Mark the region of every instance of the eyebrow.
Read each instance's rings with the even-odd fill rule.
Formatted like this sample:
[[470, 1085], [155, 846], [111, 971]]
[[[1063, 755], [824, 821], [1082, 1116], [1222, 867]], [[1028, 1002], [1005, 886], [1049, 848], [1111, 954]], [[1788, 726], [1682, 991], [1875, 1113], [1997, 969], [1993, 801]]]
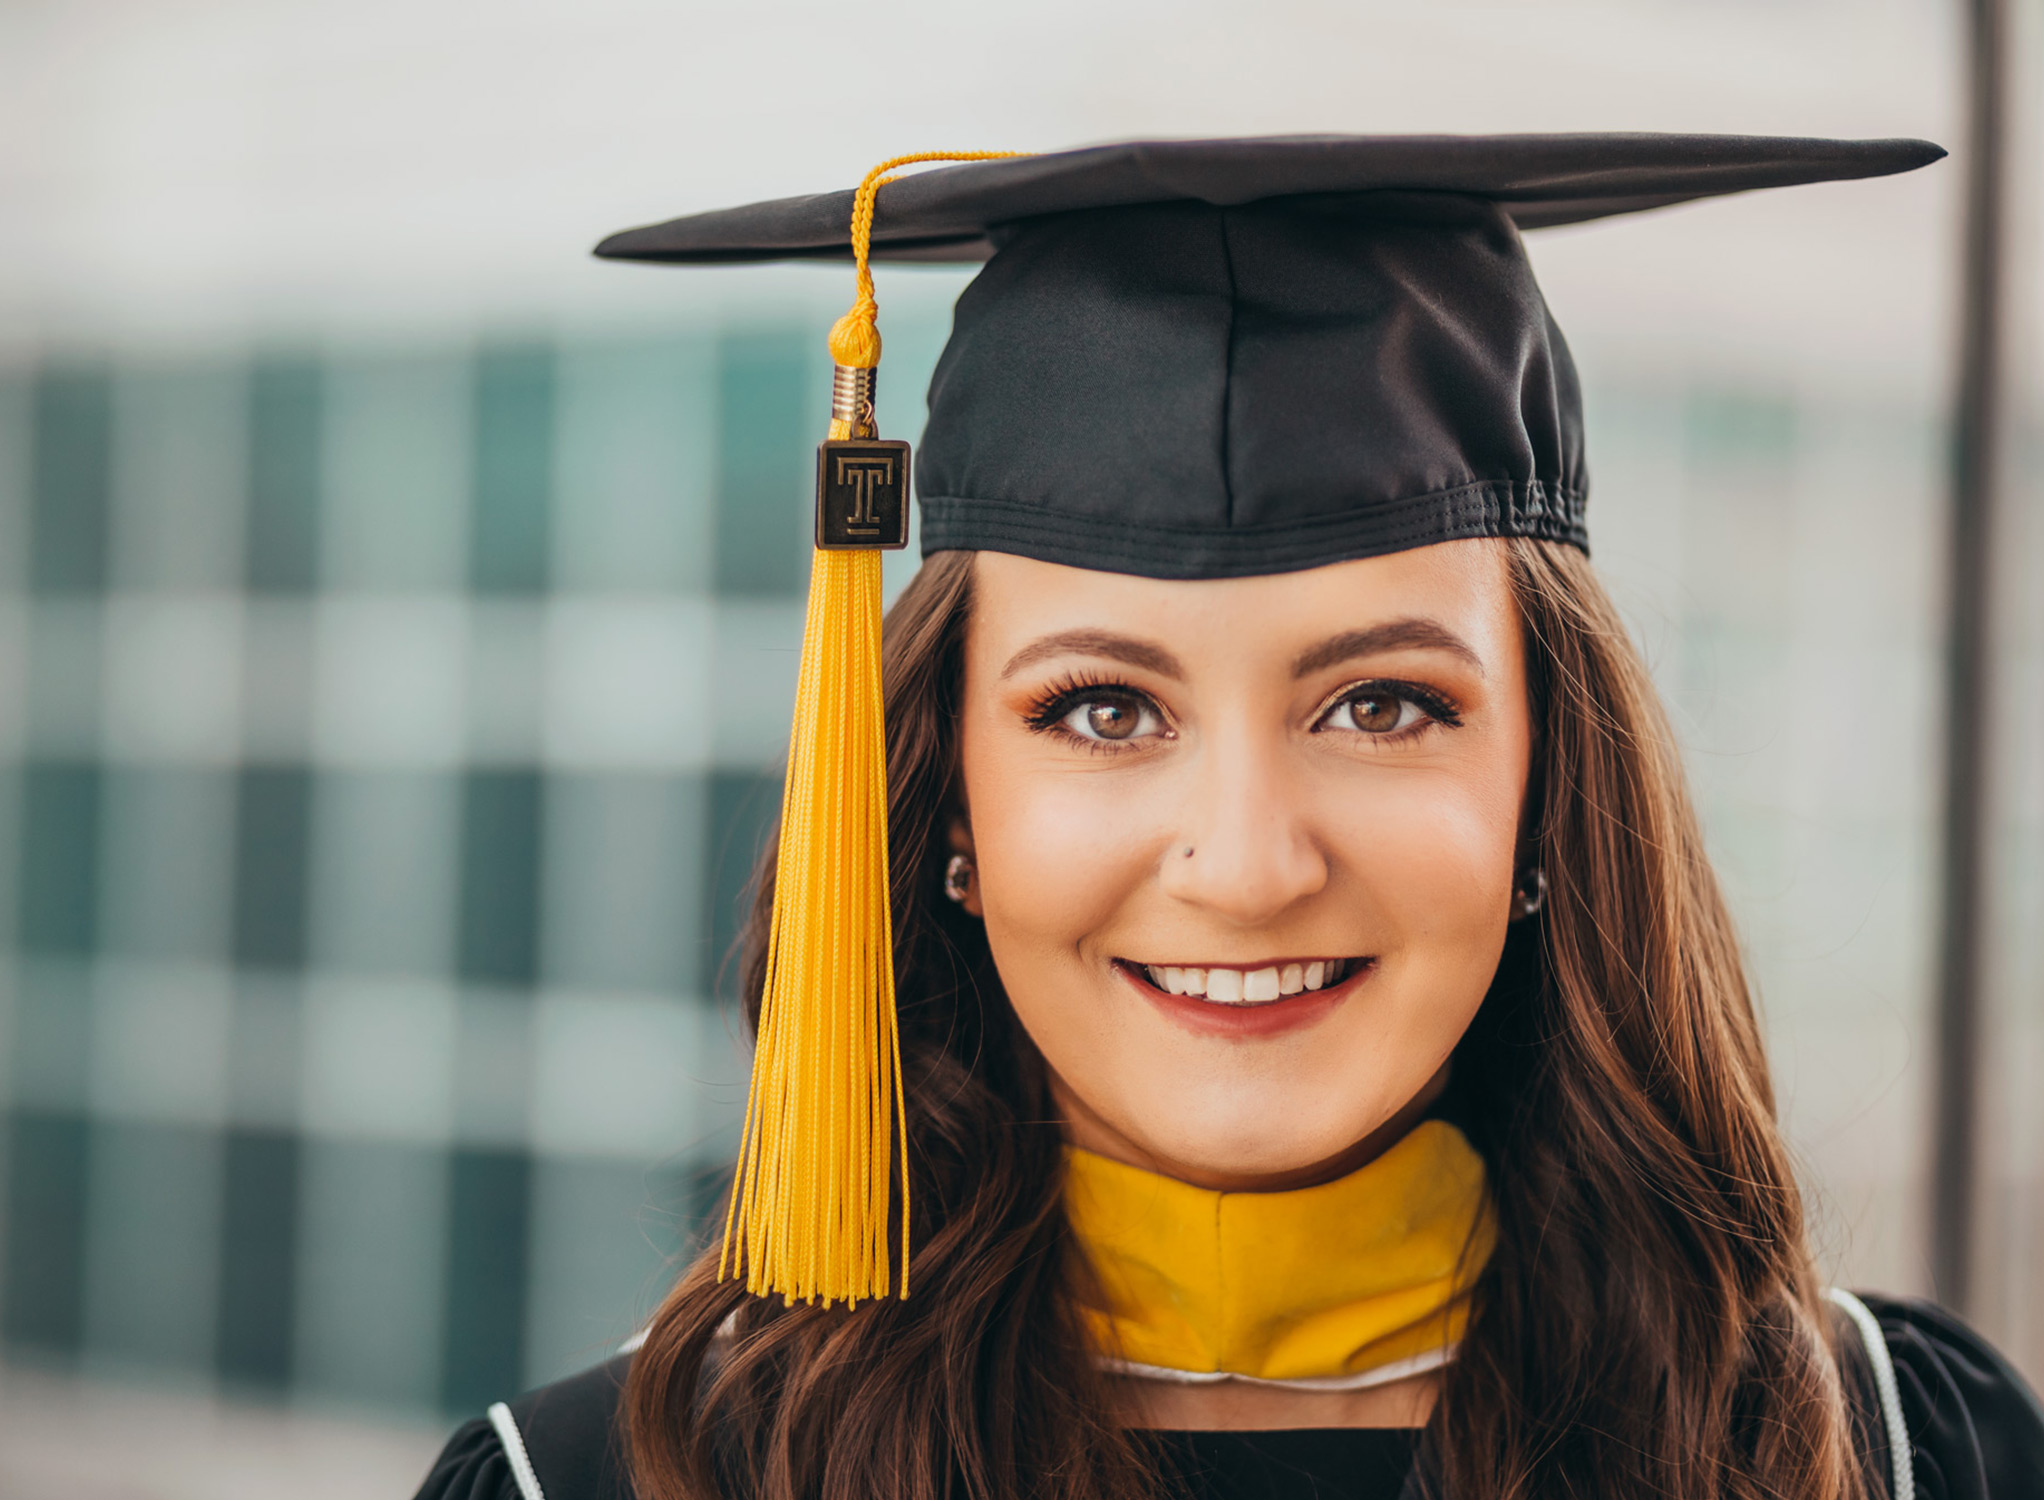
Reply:
[[1477, 652], [1460, 637], [1436, 621], [1421, 617], [1411, 617], [1337, 635], [1302, 653], [1293, 661], [1292, 674], [1297, 679], [1359, 657], [1401, 649], [1423, 649], [1443, 651], [1463, 659], [1482, 676], [1485, 665]]
[[1085, 655], [1114, 660], [1174, 679], [1182, 679], [1185, 673], [1177, 658], [1160, 645], [1137, 638], [1104, 631], [1083, 629], [1057, 633], [1043, 637], [1022, 648], [1006, 663], [1000, 675], [1004, 679], [1027, 666], [1062, 655]]

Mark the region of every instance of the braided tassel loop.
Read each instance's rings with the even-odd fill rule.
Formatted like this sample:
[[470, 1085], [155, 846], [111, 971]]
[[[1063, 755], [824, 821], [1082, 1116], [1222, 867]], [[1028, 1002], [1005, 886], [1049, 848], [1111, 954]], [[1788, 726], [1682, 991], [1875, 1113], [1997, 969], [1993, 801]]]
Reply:
[[[894, 988], [881, 665], [881, 551], [906, 544], [909, 445], [879, 440], [872, 405], [881, 346], [869, 259], [875, 197], [891, 170], [918, 162], [979, 160], [1021, 153], [931, 153], [897, 157], [868, 172], [855, 195], [851, 228], [857, 288], [854, 306], [829, 333], [835, 372], [829, 440], [819, 449], [817, 533], [782, 811], [766, 976], [748, 1103], [719, 1269], [757, 1295], [830, 1304], [908, 1293], [909, 1225], [907, 1145]], [[892, 1259], [895, 1223], [901, 1252], [898, 1275]], [[896, 1177], [902, 1193], [898, 1211], [891, 1199]]]

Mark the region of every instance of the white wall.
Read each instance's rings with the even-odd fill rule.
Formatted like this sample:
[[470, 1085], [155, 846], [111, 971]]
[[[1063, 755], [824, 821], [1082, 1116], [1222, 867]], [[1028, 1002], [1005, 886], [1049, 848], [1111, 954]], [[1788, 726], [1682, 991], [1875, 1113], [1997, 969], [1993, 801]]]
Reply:
[[[345, 6], [246, 0], [17, 0], [0, 8], [0, 348], [157, 334], [195, 336], [554, 319], [639, 319], [744, 295], [842, 297], [828, 272], [667, 274], [590, 263], [583, 252], [606, 230], [691, 210], [842, 185], [887, 154], [940, 147], [1042, 149], [1125, 136], [1274, 132], [1660, 129], [1956, 137], [1951, 7], [1915, 0], [1561, 0], [1539, 3], [1155, 0], [1015, 6], [899, 0], [854, 7], [805, 1], [723, 6], [642, 0], [358, 0]], [[1540, 260], [1577, 338], [1645, 360], [1817, 361], [1920, 385], [1943, 351], [1956, 171], [1873, 188], [1847, 184], [1547, 238]]]

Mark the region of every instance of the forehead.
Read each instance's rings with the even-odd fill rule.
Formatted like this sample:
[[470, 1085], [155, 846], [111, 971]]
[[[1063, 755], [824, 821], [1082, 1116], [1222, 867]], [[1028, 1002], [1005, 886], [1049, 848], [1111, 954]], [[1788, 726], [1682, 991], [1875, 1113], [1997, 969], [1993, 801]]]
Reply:
[[1237, 653], [1258, 648], [1290, 652], [1334, 633], [1405, 619], [1432, 619], [1487, 655], [1504, 650], [1517, 634], [1505, 545], [1492, 539], [1468, 539], [1287, 573], [1221, 580], [1163, 580], [1074, 567], [1001, 553], [981, 552], [975, 562], [972, 652], [1013, 651], [1040, 634], [1095, 627], [1155, 638], [1183, 651], [1201, 644]]

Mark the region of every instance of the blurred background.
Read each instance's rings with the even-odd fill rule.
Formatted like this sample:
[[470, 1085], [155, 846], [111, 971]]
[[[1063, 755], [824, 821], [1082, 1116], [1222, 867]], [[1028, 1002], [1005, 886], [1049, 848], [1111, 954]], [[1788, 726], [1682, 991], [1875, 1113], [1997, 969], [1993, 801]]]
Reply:
[[[722, 1182], [745, 1069], [726, 966], [743, 884], [773, 804], [800, 631], [811, 461], [827, 404], [823, 330], [850, 297], [844, 268], [685, 270], [595, 264], [586, 250], [605, 231], [697, 209], [842, 185], [901, 150], [1059, 147], [1137, 134], [1647, 129], [1934, 138], [1956, 157], [1911, 177], [1751, 196], [1534, 236], [1531, 253], [1587, 382], [1597, 555], [1666, 691], [1757, 978], [1827, 1276], [1896, 1292], [1930, 1291], [1940, 1175], [1934, 1168], [1948, 541], [1967, 136], [1966, 10], [1954, 0], [1287, 0], [707, 5], [643, 0], [266, 0], [0, 0], [0, 1491], [12, 1497], [409, 1495], [453, 1419], [602, 1357], [653, 1303]], [[2044, 0], [2010, 0], [2005, 422], [1997, 446], [1991, 673], [1976, 705], [1988, 742], [1980, 1064], [1963, 1081], [1978, 1135], [1965, 1305], [2035, 1379], [2044, 1376], [2044, 410]], [[883, 269], [883, 431], [913, 438], [962, 272]]]

